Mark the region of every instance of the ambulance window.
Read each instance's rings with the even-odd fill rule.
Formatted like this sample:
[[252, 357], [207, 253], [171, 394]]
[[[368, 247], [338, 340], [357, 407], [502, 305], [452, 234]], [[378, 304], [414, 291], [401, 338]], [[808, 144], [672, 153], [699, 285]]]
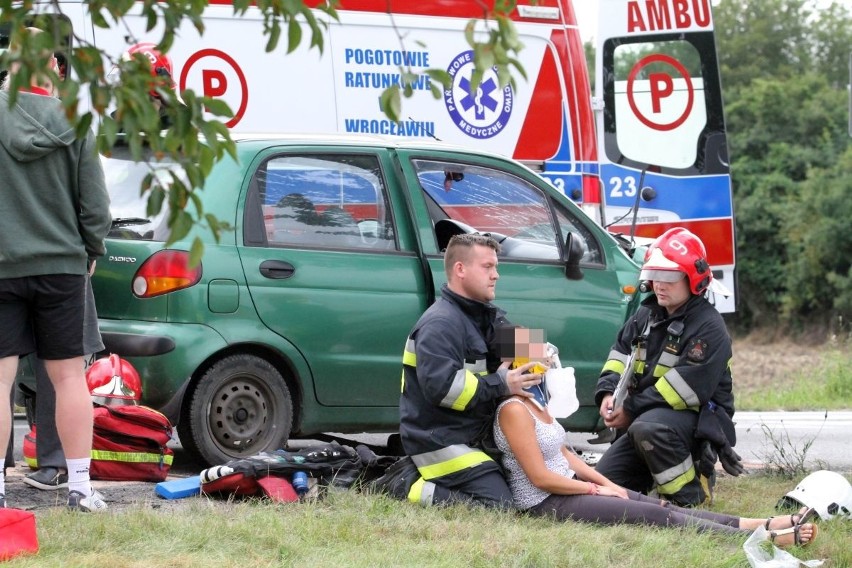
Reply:
[[267, 240], [270, 246], [307, 246], [354, 249], [389, 250], [396, 248], [387, 195], [376, 156], [346, 155], [287, 155], [270, 158], [256, 173], [254, 182], [262, 208]]
[[691, 34], [686, 39], [677, 39], [668, 35], [665, 40], [649, 42], [645, 38], [631, 44], [622, 39], [606, 41], [603, 52], [605, 72], [604, 94], [606, 110], [604, 115], [605, 151], [611, 162], [639, 168], [646, 167], [671, 175], [693, 175], [697, 173], [719, 173], [727, 168], [720, 86], [711, 34], [709, 38], [701, 34]]
[[505, 171], [463, 163], [414, 160], [413, 163], [433, 221], [438, 248], [443, 250], [452, 234], [475, 231], [492, 234], [501, 244], [501, 259], [558, 260], [560, 256], [557, 234], [546, 197], [539, 188]]

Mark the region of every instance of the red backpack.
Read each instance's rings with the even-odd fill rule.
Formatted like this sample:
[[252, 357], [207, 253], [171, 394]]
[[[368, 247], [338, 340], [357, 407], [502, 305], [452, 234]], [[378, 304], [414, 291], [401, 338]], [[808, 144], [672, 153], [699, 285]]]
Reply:
[[149, 407], [129, 405], [121, 406], [102, 406], [96, 405], [94, 409], [94, 425], [90, 472], [91, 479], [122, 481], [162, 481], [166, 479], [173, 461], [173, 451], [167, 445], [172, 436], [172, 425], [166, 416]]

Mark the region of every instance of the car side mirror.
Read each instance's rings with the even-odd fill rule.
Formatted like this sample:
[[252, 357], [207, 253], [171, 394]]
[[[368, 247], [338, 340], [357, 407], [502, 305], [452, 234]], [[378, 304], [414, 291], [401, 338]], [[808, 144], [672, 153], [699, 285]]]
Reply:
[[563, 261], [565, 265], [565, 276], [570, 280], [582, 280], [584, 276], [579, 264], [583, 254], [583, 250], [582, 245], [578, 239], [570, 232], [566, 238], [565, 245], [563, 249]]

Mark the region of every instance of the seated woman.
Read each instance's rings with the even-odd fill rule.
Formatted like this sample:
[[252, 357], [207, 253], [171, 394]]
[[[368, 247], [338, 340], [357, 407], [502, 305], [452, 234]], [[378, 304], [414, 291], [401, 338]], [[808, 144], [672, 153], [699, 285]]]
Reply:
[[565, 445], [565, 430], [547, 411], [536, 406], [530, 399], [513, 396], [499, 404], [494, 426], [494, 436], [497, 447], [504, 453], [503, 463], [516, 506], [534, 515], [554, 517], [558, 520], [574, 520], [610, 524], [625, 523], [695, 528], [700, 531], [714, 531], [722, 533], [747, 533], [761, 526], [766, 527], [772, 541], [778, 546], [807, 545], [815, 540], [818, 528], [807, 520], [814, 514], [813, 509], [803, 508], [796, 514], [765, 519], [737, 517], [708, 511], [682, 508], [662, 500], [631, 491], [614, 484], [587, 464]]

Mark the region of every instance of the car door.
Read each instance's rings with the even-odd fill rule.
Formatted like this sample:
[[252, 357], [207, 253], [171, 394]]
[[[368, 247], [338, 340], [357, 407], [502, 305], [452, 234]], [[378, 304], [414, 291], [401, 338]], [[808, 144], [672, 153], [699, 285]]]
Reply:
[[[625, 320], [633, 298], [622, 289], [627, 281], [636, 279], [636, 267], [627, 261], [607, 235], [593, 225], [588, 217], [540, 178], [513, 162], [462, 154], [426, 155], [407, 150], [400, 153], [401, 162], [410, 177], [417, 180], [422, 206], [429, 211], [431, 239], [423, 238], [436, 287], [445, 281], [441, 252], [453, 232], [474, 230], [491, 233], [501, 244], [496, 304], [508, 312], [508, 317], [513, 323], [546, 331], [546, 339], [558, 347], [563, 364], [575, 368], [579, 398], [584, 407], [568, 423], [577, 428], [586, 426], [591, 430], [598, 417], [593, 402], [594, 385], [618, 330]], [[563, 244], [569, 232], [583, 248], [582, 279], [568, 279], [562, 259]]]
[[407, 334], [427, 305], [423, 266], [413, 251], [410, 228], [394, 177], [386, 175], [390, 169], [384, 149], [360, 150], [348, 148], [305, 147], [269, 149], [256, 160], [246, 203], [246, 239], [240, 253], [251, 297], [264, 324], [297, 347], [308, 363], [312, 377], [300, 377], [306, 390], [312, 378], [313, 392], [304, 392], [320, 404], [330, 406], [398, 406], [402, 351]]

